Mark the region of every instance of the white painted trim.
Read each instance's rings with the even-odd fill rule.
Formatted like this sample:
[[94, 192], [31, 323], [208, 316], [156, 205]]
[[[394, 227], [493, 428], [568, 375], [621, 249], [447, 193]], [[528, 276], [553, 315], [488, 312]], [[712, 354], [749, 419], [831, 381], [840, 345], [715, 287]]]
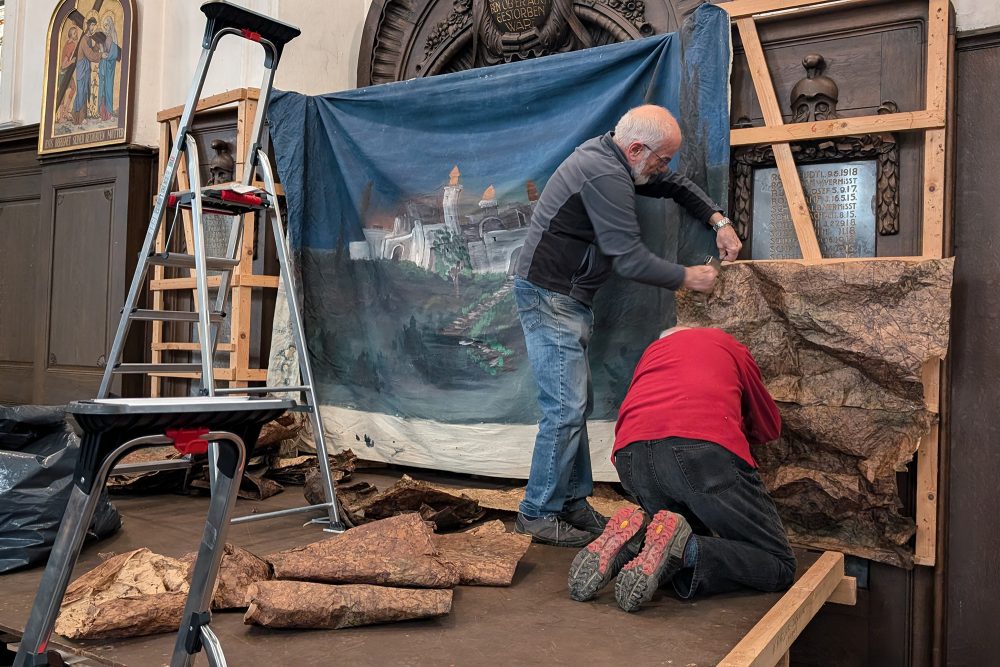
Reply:
[[19, 115], [20, 92], [20, 80], [23, 56], [24, 11], [22, 5], [28, 0], [6, 0], [5, 5], [5, 22], [4, 37], [0, 61], [2, 61], [2, 74], [0, 74], [0, 128], [13, 127], [23, 124], [23, 118]]

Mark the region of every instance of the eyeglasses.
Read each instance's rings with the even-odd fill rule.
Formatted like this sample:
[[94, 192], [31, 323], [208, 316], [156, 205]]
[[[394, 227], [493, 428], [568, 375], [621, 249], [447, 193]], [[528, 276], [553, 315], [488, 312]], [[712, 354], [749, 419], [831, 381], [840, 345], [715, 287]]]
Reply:
[[643, 143], [642, 145], [654, 156], [659, 162], [659, 168], [663, 169], [667, 169], [671, 158], [665, 158], [647, 144]]

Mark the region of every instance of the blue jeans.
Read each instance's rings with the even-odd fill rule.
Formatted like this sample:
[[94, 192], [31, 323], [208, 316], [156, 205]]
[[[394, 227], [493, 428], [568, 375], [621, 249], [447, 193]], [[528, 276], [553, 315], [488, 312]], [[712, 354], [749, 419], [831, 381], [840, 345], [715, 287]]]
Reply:
[[530, 362], [538, 389], [538, 403], [542, 415], [535, 443], [525, 497], [520, 506], [521, 513], [529, 517], [549, 516], [575, 510], [584, 506], [593, 489], [592, 473], [586, 420], [593, 408], [593, 393], [587, 349], [593, 328], [593, 312], [590, 307], [568, 296], [541, 288], [521, 278], [516, 278], [514, 284], [515, 299]]
[[746, 587], [769, 592], [786, 590], [793, 582], [796, 561], [774, 503], [767, 493], [756, 469], [720, 445], [711, 442], [672, 437], [660, 440], [634, 442], [616, 453], [615, 464], [622, 484], [649, 516], [664, 509], [683, 515], [690, 523], [697, 546], [697, 557], [693, 567], [683, 569], [673, 577], [673, 587], [681, 598], [691, 598], [695, 593], [708, 594], [726, 592]]

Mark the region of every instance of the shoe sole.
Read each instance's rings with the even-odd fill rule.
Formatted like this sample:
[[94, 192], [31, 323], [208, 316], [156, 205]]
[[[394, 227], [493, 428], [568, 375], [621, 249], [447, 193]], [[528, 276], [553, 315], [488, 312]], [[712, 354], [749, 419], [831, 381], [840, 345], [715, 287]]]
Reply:
[[662, 509], [653, 518], [647, 528], [642, 552], [624, 567], [617, 578], [615, 592], [618, 605], [626, 612], [634, 612], [651, 599], [661, 582], [668, 580], [682, 567], [684, 548], [691, 533], [691, 528], [682, 516]]
[[633, 555], [624, 546], [642, 531], [645, 517], [639, 508], [625, 507], [618, 510], [611, 518], [600, 536], [576, 555], [570, 569], [568, 584], [570, 597], [577, 601], [587, 601], [595, 597], [599, 590], [609, 583]]
[[514, 528], [514, 532], [518, 534], [530, 536], [533, 543], [559, 547], [577, 548], [585, 546], [594, 540], [597, 537], [589, 533], [587, 539], [581, 539], [566, 541], [551, 540], [537, 535], [521, 528], [515, 523]]

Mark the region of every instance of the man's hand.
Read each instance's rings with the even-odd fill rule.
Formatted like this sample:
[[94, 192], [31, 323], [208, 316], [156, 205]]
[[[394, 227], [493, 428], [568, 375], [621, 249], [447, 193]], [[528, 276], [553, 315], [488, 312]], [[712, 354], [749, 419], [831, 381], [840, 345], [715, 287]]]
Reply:
[[732, 225], [727, 225], [717, 232], [717, 236], [716, 241], [719, 252], [720, 260], [732, 261], [736, 259], [742, 247], [742, 244]]
[[712, 291], [718, 273], [715, 268], [707, 265], [701, 265], [701, 266], [685, 267], [685, 277], [682, 286], [685, 289], [707, 293]]

